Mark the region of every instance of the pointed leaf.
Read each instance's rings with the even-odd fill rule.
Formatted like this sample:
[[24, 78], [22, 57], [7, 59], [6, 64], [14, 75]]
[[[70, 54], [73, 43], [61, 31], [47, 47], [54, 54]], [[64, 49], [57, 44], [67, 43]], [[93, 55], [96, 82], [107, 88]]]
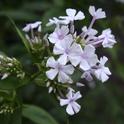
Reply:
[[38, 106], [28, 105], [24, 105], [23, 110], [22, 108], [22, 112], [23, 116], [31, 120], [37, 124], [58, 124], [46, 111], [41, 108], [37, 107]]
[[10, 18], [9, 18], [15, 29], [22, 41], [26, 48], [29, 53], [30, 53], [30, 50], [29, 43], [26, 38], [25, 38], [23, 34], [20, 30], [16, 25], [14, 21]]

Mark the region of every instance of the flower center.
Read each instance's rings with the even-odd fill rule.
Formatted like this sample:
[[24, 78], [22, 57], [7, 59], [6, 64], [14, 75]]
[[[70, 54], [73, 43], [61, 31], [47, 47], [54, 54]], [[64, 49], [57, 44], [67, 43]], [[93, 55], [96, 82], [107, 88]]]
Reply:
[[82, 55], [81, 53], [81, 57], [84, 59], [87, 59], [89, 57], [87, 55], [83, 53]]
[[70, 50], [67, 48], [66, 50], [65, 48], [65, 53], [68, 54], [69, 54]]
[[74, 99], [72, 97], [69, 101], [70, 103], [74, 102]]
[[59, 64], [58, 63], [57, 68], [59, 71], [62, 70], [62, 66]]
[[62, 32], [57, 32], [58, 38], [58, 39], [63, 40], [64, 38], [64, 36]]

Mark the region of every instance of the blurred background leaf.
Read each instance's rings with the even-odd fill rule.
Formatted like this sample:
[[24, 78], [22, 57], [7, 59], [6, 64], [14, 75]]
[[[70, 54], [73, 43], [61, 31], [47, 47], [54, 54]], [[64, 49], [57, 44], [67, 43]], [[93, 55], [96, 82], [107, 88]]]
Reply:
[[30, 105], [24, 105], [23, 108], [22, 112], [23, 116], [31, 120], [37, 124], [58, 124], [46, 111], [36, 106]]

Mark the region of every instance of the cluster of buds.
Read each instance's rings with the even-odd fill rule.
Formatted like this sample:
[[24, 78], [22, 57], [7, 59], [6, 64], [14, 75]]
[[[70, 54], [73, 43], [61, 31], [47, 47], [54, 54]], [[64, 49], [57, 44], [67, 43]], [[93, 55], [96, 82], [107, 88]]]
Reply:
[[[81, 79], [85, 79], [89, 82], [93, 81], [95, 77], [96, 78], [102, 82], [104, 82], [108, 80], [111, 73], [108, 67], [104, 66], [108, 60], [108, 58], [104, 56], [102, 57], [98, 57], [96, 53], [96, 48], [100, 47], [107, 48], [112, 48], [113, 46], [116, 42], [115, 38], [111, 31], [111, 29], [106, 29], [102, 31], [103, 32], [99, 34], [97, 30], [93, 28], [94, 23], [99, 19], [102, 19], [106, 17], [106, 15], [104, 11], [100, 8], [96, 10], [94, 6], [90, 6], [89, 8], [89, 12], [92, 17], [91, 23], [87, 26], [83, 25], [80, 33], [78, 33], [75, 29], [75, 21], [82, 20], [86, 17], [82, 11], [77, 12], [75, 9], [68, 8], [70, 9], [66, 9], [66, 16], [61, 16], [58, 18], [54, 17], [53, 19], [49, 19], [49, 21], [46, 26], [50, 26], [54, 25], [55, 26], [55, 30], [50, 34], [49, 34], [47, 39], [46, 40], [49, 45], [49, 49], [53, 48], [52, 49], [51, 56], [45, 56], [45, 58], [48, 58], [45, 68], [50, 69], [46, 71], [46, 75], [48, 79], [47, 86], [49, 88], [49, 92], [53, 92], [57, 94], [57, 98], [59, 99], [61, 107], [62, 106], [67, 105], [66, 112], [70, 115], [74, 115], [74, 114], [79, 112], [81, 108], [81, 106], [76, 102], [79, 98], [83, 97], [82, 96], [79, 90], [77, 92], [75, 87], [80, 86], [84, 86], [84, 85], [81, 81]], [[37, 22], [29, 24], [22, 30], [26, 32], [26, 38], [27, 38], [31, 45], [31, 46], [35, 44], [39, 43], [42, 41], [41, 37], [35, 36], [34, 35], [33, 31], [37, 29], [37, 32], [41, 32], [41, 22]], [[72, 78], [72, 77], [77, 70], [78, 70], [82, 73], [78, 81], [76, 83]], [[31, 39], [27, 34], [27, 33], [31, 32]], [[64, 87], [59, 89], [59, 85], [60, 86]]]
[[4, 55], [0, 55], [0, 72], [1, 78], [2, 80], [6, 78], [10, 75], [16, 75], [17, 78], [19, 78], [23, 79], [25, 75], [25, 74], [22, 69], [22, 65], [21, 64], [17, 59], [8, 57]]
[[14, 107], [12, 105], [4, 104], [0, 106], [0, 114], [10, 114], [8, 113], [13, 114], [14, 112]]
[[47, 34], [44, 36], [43, 36], [41, 24], [43, 23], [40, 21], [38, 21], [34, 23], [30, 23], [26, 25], [23, 29], [23, 32], [25, 32], [25, 37], [28, 42], [28, 43], [30, 47], [30, 49], [33, 55], [36, 55], [41, 54], [42, 56], [41, 52], [46, 48], [44, 47], [49, 46], [49, 43], [47, 39]]

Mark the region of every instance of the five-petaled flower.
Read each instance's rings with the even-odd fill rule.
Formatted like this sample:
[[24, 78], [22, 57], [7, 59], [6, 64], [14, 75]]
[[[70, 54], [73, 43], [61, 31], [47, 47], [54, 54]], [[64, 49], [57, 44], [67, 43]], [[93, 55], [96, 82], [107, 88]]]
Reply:
[[[78, 55], [77, 54], [77, 59], [75, 56], [75, 65], [76, 65], [80, 64], [80, 68], [85, 71], [89, 70], [92, 66], [95, 66], [98, 61], [97, 55], [95, 53], [95, 48], [91, 45], [86, 45], [83, 51], [82, 47], [81, 49], [80, 47], [80, 51]], [[73, 60], [74, 62], [74, 59]]]
[[52, 80], [57, 76], [58, 73], [58, 82], [65, 83], [72, 83], [73, 82], [69, 75], [72, 75], [74, 71], [74, 67], [73, 66], [69, 64], [67, 65], [62, 65], [64, 64], [58, 61], [54, 61], [56, 60], [52, 57], [50, 57], [47, 62], [46, 66], [49, 67], [53, 68], [49, 70], [46, 72], [47, 77]]
[[108, 29], [104, 30], [100, 36], [97, 38], [101, 39], [103, 47], [106, 48], [106, 47], [110, 48], [114, 47], [113, 46], [116, 42], [115, 38], [113, 34], [111, 34], [111, 29]]
[[[78, 13], [75, 9], [68, 8], [70, 9], [66, 9], [66, 12], [67, 16], [60, 16], [59, 18], [64, 20], [65, 22], [65, 24], [67, 24], [74, 21], [79, 20], [83, 20], [85, 18], [84, 13], [80, 11]], [[77, 12], [77, 14], [75, 13]]]
[[61, 28], [57, 27], [56, 27], [55, 31], [51, 34], [50, 34], [48, 38], [51, 43], [55, 43], [60, 42], [63, 40], [65, 40], [63, 39], [67, 36], [68, 37], [69, 30], [68, 26], [62, 26]]
[[98, 69], [95, 70], [95, 76], [100, 80], [103, 82], [107, 81], [109, 79], [109, 75], [111, 75], [111, 73], [108, 67], [105, 67], [105, 64], [108, 60], [108, 58], [104, 56], [105, 57], [100, 58], [99, 65], [98, 64]]
[[81, 108], [81, 106], [75, 101], [81, 98], [82, 96], [79, 91], [75, 93], [74, 92], [73, 90], [69, 90], [68, 94], [65, 96], [68, 98], [64, 99], [60, 99], [60, 105], [62, 106], [67, 105], [66, 112], [70, 115], [74, 115], [74, 114], [79, 112]]
[[80, 45], [74, 42], [74, 41], [71, 34], [69, 34], [63, 41], [56, 43], [54, 47], [53, 52], [55, 55], [60, 55], [59, 59], [57, 60], [60, 62], [64, 64], [66, 64], [69, 60], [72, 64], [73, 65], [77, 64], [76, 63], [77, 55], [79, 54], [80, 50]]
[[106, 15], [104, 11], [103, 12], [101, 8], [100, 8], [96, 10], [95, 11], [95, 7], [94, 6], [90, 6], [89, 9], [90, 14], [96, 19], [101, 19], [106, 17]]

